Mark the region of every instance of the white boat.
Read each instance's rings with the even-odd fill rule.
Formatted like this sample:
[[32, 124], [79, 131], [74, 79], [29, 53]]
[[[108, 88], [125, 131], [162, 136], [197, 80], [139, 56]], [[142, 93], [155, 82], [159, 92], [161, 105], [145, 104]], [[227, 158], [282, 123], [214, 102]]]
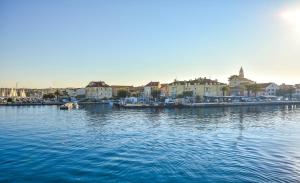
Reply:
[[9, 94], [9, 97], [17, 97], [18, 95], [17, 96], [17, 91], [13, 88], [11, 88], [11, 90]]
[[24, 88], [21, 92], [20, 90], [20, 97], [22, 98], [26, 98], [26, 94]]
[[78, 103], [73, 102], [70, 102], [66, 103], [60, 106], [61, 111], [62, 110], [76, 109], [80, 108], [79, 107]]

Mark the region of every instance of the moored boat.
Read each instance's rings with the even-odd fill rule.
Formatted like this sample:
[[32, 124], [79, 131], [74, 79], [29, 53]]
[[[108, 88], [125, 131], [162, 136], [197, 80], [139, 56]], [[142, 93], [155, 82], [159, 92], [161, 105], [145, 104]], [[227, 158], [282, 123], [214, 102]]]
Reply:
[[66, 103], [60, 106], [61, 111], [62, 110], [76, 109], [80, 108], [79, 107], [78, 103], [73, 102], [70, 102]]

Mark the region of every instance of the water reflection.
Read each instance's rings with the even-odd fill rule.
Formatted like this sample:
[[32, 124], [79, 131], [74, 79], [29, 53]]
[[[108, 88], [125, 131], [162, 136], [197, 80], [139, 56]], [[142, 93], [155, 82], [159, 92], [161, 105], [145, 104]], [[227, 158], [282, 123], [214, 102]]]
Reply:
[[124, 124], [118, 124], [125, 128], [129, 126], [145, 125], [152, 128], [157, 128], [163, 125], [167, 125], [171, 127], [191, 127], [200, 130], [210, 129], [211, 130], [225, 127], [236, 128], [241, 132], [246, 128], [253, 127], [267, 127], [274, 123], [272, 118], [279, 118], [283, 120], [287, 120], [293, 118], [292, 114], [298, 111], [297, 105], [287, 106], [245, 106], [241, 107], [203, 108], [166, 109], [119, 109], [113, 108], [107, 105], [84, 105], [81, 110], [83, 110], [87, 121], [87, 126], [96, 127], [102, 127], [105, 125], [115, 125], [119, 122]]
[[30, 181], [43, 182], [151, 182], [297, 182], [300, 178], [300, 111], [298, 106], [264, 106], [212, 108], [160, 109], [115, 109], [105, 105], [84, 105], [78, 110], [62, 111], [54, 106], [26, 107], [0, 107], [0, 182], [26, 182]]

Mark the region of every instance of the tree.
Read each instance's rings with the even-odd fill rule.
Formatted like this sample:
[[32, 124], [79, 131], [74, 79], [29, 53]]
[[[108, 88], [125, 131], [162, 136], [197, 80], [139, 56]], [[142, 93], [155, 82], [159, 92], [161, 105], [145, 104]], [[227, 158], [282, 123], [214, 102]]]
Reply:
[[62, 96], [61, 92], [57, 89], [54, 93], [54, 94], [56, 97], [57, 102], [59, 100], [59, 96]]
[[182, 93], [183, 97], [192, 97], [193, 96], [193, 92], [191, 91], [185, 91]]
[[153, 89], [151, 92], [151, 96], [156, 99], [160, 97], [161, 91], [157, 89]]
[[118, 90], [117, 95], [118, 98], [126, 98], [129, 94], [130, 93], [126, 90]]
[[69, 96], [68, 92], [67, 91], [63, 91], [62, 94], [64, 96]]
[[49, 93], [51, 94], [45, 94], [43, 95], [43, 99], [54, 99], [55, 98], [55, 94]]
[[247, 96], [249, 97], [250, 95], [251, 90], [252, 92], [253, 86], [254, 85], [245, 85], [245, 88], [247, 92]]
[[293, 87], [289, 87], [288, 90], [288, 94], [290, 99], [291, 99], [293, 94], [295, 93], [296, 89]]
[[224, 86], [220, 89], [222, 90], [222, 95], [225, 96], [225, 93], [229, 91], [229, 87], [228, 86]]
[[256, 98], [258, 92], [261, 90], [260, 86], [255, 83], [256, 84], [251, 85], [251, 88], [255, 95]]
[[281, 88], [276, 91], [276, 95], [281, 96], [289, 96], [289, 98], [292, 98], [292, 96], [295, 92], [296, 89], [294, 87], [290, 86], [282, 88]]
[[281, 88], [277, 90], [276, 91], [276, 95], [279, 96], [284, 96], [285, 94], [283, 89]]
[[181, 98], [185, 97], [181, 94], [179, 94], [175, 96], [177, 97], [175, 98]]

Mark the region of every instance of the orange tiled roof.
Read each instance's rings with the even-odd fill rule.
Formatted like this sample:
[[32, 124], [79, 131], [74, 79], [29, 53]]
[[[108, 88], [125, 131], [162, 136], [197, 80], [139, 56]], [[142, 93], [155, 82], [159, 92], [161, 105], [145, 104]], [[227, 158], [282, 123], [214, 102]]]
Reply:
[[159, 86], [159, 82], [150, 82], [146, 85], [144, 86], [147, 86], [154, 87]]
[[89, 87], [109, 87], [109, 84], [108, 86], [105, 82], [101, 81], [93, 82], [95, 81], [91, 82], [86, 86]]

